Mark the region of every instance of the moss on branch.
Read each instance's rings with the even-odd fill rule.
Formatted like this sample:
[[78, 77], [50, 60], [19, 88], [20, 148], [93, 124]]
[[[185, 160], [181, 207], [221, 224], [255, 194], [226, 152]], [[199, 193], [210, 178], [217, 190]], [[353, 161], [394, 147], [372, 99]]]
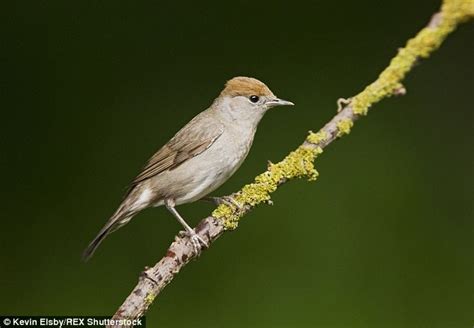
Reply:
[[423, 29], [413, 38], [409, 40], [404, 48], [399, 49], [398, 53], [391, 61], [388, 67], [379, 75], [378, 79], [368, 86], [360, 93], [352, 98], [351, 105], [354, 113], [360, 115], [366, 115], [370, 107], [374, 104], [387, 97], [397, 94], [397, 90], [404, 90], [403, 86], [401, 82], [419, 58], [426, 58], [441, 45], [449, 33], [453, 31], [459, 24], [474, 16], [474, 0], [445, 0], [439, 13], [432, 17], [432, 21], [428, 26]]
[[213, 211], [212, 216], [223, 221], [226, 230], [235, 229], [238, 225], [239, 219], [250, 209], [261, 203], [270, 203], [272, 194], [281, 183], [294, 178], [307, 178], [311, 181], [316, 180], [318, 173], [314, 167], [314, 160], [322, 151], [322, 145], [326, 145], [334, 139], [349, 134], [358, 116], [366, 115], [370, 107], [383, 99], [391, 96], [404, 94], [405, 89], [401, 83], [406, 75], [420, 58], [426, 58], [441, 45], [447, 35], [455, 29], [457, 25], [474, 16], [474, 0], [445, 0], [439, 13], [434, 15], [429, 25], [423, 29], [413, 38], [409, 40], [404, 48], [400, 48], [397, 55], [392, 59], [388, 67], [381, 73], [377, 79], [349, 101], [346, 109], [337, 115], [331, 122], [332, 126], [326, 126], [317, 133], [310, 132], [305, 143], [292, 152], [279, 163], [269, 165], [268, 170], [257, 176], [253, 183], [246, 185], [233, 196], [235, 203], [239, 205], [221, 204]]
[[[241, 217], [256, 205], [270, 201], [271, 194], [283, 183], [288, 180], [298, 178], [317, 179], [318, 173], [314, 166], [314, 161], [324, 148], [337, 138], [349, 133], [356, 119], [366, 114], [370, 106], [386, 97], [404, 94], [404, 89], [401, 83], [405, 76], [419, 58], [426, 58], [439, 47], [449, 33], [453, 31], [458, 24], [474, 16], [474, 0], [444, 0], [441, 10], [438, 14], [434, 15], [429, 25], [421, 31], [402, 48], [388, 66], [380, 75], [378, 79], [350, 100], [340, 99], [338, 113], [317, 133], [310, 132], [303, 144], [278, 163], [269, 165], [267, 170], [255, 178], [254, 182], [245, 186], [238, 192], [234, 194], [235, 205], [221, 205], [212, 213], [212, 217], [208, 217], [202, 220], [198, 226], [197, 232], [210, 243], [216, 239], [226, 230], [236, 228]], [[146, 275], [149, 279], [141, 279], [137, 285], [114, 315], [113, 319], [132, 319], [141, 317], [147, 310], [158, 294], [170, 283], [179, 270], [191, 260], [196, 254], [193, 245], [185, 238], [177, 236], [164, 257], [154, 267], [146, 269]]]
[[244, 213], [241, 209], [247, 206], [253, 207], [259, 204], [271, 201], [271, 195], [278, 187], [284, 181], [296, 178], [306, 178], [311, 181], [316, 180], [318, 173], [314, 166], [314, 160], [322, 151], [322, 147], [315, 147], [307, 145], [302, 145], [277, 164], [270, 164], [267, 170], [256, 177], [253, 183], [245, 185], [239, 192], [234, 195], [234, 200], [239, 206], [228, 204], [222, 204], [217, 207], [211, 215], [218, 219], [222, 219], [226, 230], [235, 229], [238, 225], [239, 220]]

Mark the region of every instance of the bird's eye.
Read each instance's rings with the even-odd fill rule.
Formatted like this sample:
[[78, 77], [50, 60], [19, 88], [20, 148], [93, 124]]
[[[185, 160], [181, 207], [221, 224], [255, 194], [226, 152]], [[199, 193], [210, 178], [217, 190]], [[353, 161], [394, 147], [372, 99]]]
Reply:
[[249, 100], [253, 103], [257, 103], [259, 101], [259, 97], [255, 95], [253, 95], [249, 97]]

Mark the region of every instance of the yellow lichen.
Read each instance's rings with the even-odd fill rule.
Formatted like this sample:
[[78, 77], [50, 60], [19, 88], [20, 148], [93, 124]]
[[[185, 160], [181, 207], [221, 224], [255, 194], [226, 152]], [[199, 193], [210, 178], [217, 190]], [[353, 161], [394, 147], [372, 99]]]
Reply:
[[311, 131], [310, 130], [308, 137], [307, 135], [306, 141], [312, 144], [314, 144], [316, 145], [324, 141], [329, 138], [329, 136], [327, 132], [323, 130], [318, 131], [320, 132], [315, 133]]
[[353, 121], [349, 119], [343, 119], [338, 122], [337, 121], [337, 125], [338, 131], [337, 136], [340, 137], [346, 134], [349, 134], [351, 129], [353, 125]]
[[150, 293], [146, 295], [145, 299], [145, 303], [148, 305], [152, 304], [156, 296], [157, 295], [153, 295], [152, 293]]
[[[271, 195], [278, 187], [281, 182], [286, 180], [305, 177], [312, 181], [316, 180], [318, 173], [314, 166], [314, 160], [322, 151], [321, 147], [300, 146], [280, 162], [270, 166], [268, 170], [256, 177], [253, 183], [246, 185], [237, 193], [234, 196], [235, 201], [242, 206], [249, 206], [253, 207], [259, 204], [271, 201]], [[229, 204], [221, 204], [213, 211], [212, 216], [222, 220], [226, 230], [236, 229], [239, 220], [243, 213], [237, 206]]]
[[[449, 33], [455, 29], [458, 24], [474, 16], [474, 0], [444, 0], [441, 13], [434, 17], [430, 25], [422, 30], [402, 48], [376, 80], [351, 100], [351, 107], [353, 112], [358, 115], [366, 115], [370, 106], [385, 98], [398, 93], [403, 89], [401, 82], [419, 58], [426, 58], [439, 47]], [[330, 137], [326, 131], [321, 131], [317, 133], [310, 132], [306, 140], [311, 145], [301, 146], [291, 153], [283, 161], [268, 166], [268, 170], [256, 177], [254, 182], [245, 186], [234, 195], [235, 201], [243, 207], [239, 208], [233, 205], [223, 204], [216, 208], [212, 215], [216, 218], [223, 220], [225, 229], [233, 229], [237, 227], [240, 218], [248, 207], [252, 207], [262, 203], [270, 201], [270, 196], [277, 188], [281, 182], [289, 179], [306, 177], [310, 180], [315, 180], [318, 174], [314, 167], [314, 160], [322, 151], [322, 147], [315, 147]], [[353, 123], [350, 119], [344, 119], [337, 124], [338, 130], [338, 136], [349, 133]]]
[[381, 100], [392, 95], [403, 87], [400, 83], [418, 59], [419, 58], [426, 58], [435, 50], [439, 47], [449, 33], [455, 29], [458, 24], [473, 16], [474, 16], [474, 0], [445, 0], [439, 17], [434, 17], [439, 21], [423, 29], [413, 38], [409, 40], [404, 48], [400, 49], [397, 55], [391, 60], [390, 64], [380, 75], [377, 80], [367, 87], [352, 99], [352, 109], [355, 114], [362, 115], [366, 115], [370, 107]]

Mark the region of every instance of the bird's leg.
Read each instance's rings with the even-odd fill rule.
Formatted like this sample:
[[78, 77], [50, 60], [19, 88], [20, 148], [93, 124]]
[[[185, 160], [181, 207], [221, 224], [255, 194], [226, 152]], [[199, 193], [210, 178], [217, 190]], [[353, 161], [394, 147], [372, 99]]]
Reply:
[[201, 251], [201, 245], [207, 248], [208, 246], [207, 242], [194, 231], [186, 222], [177, 211], [175, 208], [175, 204], [173, 200], [166, 200], [165, 203], [166, 208], [170, 211], [180, 224], [184, 227], [187, 232], [190, 239], [193, 245], [195, 253], [199, 256]]
[[207, 196], [203, 198], [200, 200], [208, 201], [213, 203], [217, 206], [221, 205], [222, 204], [226, 204], [226, 205], [235, 207], [239, 209], [242, 209], [242, 205], [236, 202], [236, 200], [231, 196], [214, 197], [210, 196]]

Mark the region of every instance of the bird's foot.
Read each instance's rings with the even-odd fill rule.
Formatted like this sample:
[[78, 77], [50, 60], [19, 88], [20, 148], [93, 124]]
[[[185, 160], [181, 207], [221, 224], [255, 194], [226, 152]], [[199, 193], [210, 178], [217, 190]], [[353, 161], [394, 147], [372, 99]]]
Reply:
[[192, 232], [188, 232], [188, 235], [193, 246], [195, 254], [199, 257], [203, 248], [208, 248], [209, 246], [208, 244], [203, 238], [193, 231]]

